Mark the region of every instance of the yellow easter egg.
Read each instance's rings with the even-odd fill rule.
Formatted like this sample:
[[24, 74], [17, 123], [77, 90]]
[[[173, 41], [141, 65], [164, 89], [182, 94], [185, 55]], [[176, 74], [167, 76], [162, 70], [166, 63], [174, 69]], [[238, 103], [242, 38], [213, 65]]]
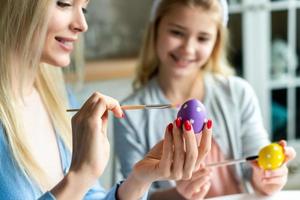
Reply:
[[258, 163], [261, 168], [267, 170], [273, 170], [280, 167], [284, 161], [285, 159], [284, 151], [282, 146], [276, 143], [273, 143], [266, 146], [260, 150], [258, 159]]

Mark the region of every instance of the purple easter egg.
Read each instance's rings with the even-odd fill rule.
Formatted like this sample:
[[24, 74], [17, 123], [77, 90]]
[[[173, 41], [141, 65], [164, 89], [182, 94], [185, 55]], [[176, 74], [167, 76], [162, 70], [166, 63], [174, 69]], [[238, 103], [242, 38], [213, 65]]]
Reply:
[[204, 106], [199, 100], [195, 99], [190, 99], [183, 104], [178, 112], [177, 117], [182, 119], [182, 122], [189, 120], [193, 127], [194, 132], [196, 133], [200, 133], [202, 130], [206, 121], [207, 121], [207, 115], [206, 110]]

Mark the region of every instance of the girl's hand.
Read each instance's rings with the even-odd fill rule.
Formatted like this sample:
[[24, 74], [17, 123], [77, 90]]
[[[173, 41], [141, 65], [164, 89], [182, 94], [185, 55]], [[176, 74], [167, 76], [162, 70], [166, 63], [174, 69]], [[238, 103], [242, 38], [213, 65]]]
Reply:
[[101, 94], [96, 92], [89, 98], [78, 112], [73, 116], [72, 121], [73, 147], [72, 159], [71, 163], [70, 172], [80, 173], [83, 180], [88, 182], [92, 184], [96, 181], [103, 172], [108, 162], [109, 157], [110, 147], [109, 142], [107, 136], [107, 132], [108, 110], [112, 111], [116, 117], [122, 117], [123, 113], [119, 104], [116, 100], [110, 97]]
[[205, 168], [205, 166], [201, 165], [199, 170], [193, 173], [192, 178], [189, 180], [181, 180], [176, 182], [176, 189], [179, 194], [186, 199], [190, 199], [197, 200], [204, 199], [209, 190], [209, 189], [211, 185], [210, 179], [211, 179], [210, 175], [211, 171], [209, 168]]
[[286, 142], [287, 141], [282, 140], [278, 143], [284, 148], [285, 157], [285, 161], [283, 165], [279, 168], [275, 170], [264, 170], [259, 167], [257, 161], [253, 161], [252, 163], [253, 173], [252, 178], [252, 182], [254, 186], [255, 189], [264, 194], [269, 195], [281, 190], [287, 182], [288, 170], [287, 165], [286, 167], [287, 162], [294, 159], [296, 155], [295, 149], [291, 147], [287, 147]]

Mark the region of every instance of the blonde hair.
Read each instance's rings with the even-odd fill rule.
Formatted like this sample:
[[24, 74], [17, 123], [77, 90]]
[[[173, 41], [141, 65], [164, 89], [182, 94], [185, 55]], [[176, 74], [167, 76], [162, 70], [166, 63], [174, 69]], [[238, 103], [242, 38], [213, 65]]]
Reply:
[[154, 13], [155, 14], [153, 18], [149, 23], [147, 27], [146, 32], [143, 43], [140, 53], [138, 62], [136, 76], [133, 85], [134, 89], [137, 89], [147, 84], [149, 80], [158, 74], [159, 60], [155, 49], [155, 45], [159, 24], [162, 18], [176, 5], [190, 6], [194, 7], [198, 6], [207, 11], [213, 12], [218, 15], [217, 30], [218, 30], [217, 37], [214, 48], [210, 57], [208, 61], [202, 69], [203, 70], [224, 75], [230, 75], [234, 73], [233, 69], [229, 65], [227, 59], [226, 51], [228, 38], [228, 31], [223, 22], [221, 6], [218, 0], [161, 0]]
[[[4, 132], [14, 159], [17, 165], [26, 177], [30, 178], [43, 190], [49, 185], [47, 175], [34, 159], [30, 148], [24, 136], [24, 131], [19, 109], [20, 102], [22, 102], [24, 89], [22, 86], [31, 79], [35, 77], [35, 85], [41, 96], [53, 123], [56, 131], [71, 150], [71, 130], [69, 118], [65, 112], [67, 101], [63, 76], [60, 68], [40, 63], [40, 60], [46, 36], [50, 10], [54, 5], [54, 1], [50, 0], [2, 0], [0, 11], [0, 107], [0, 121], [4, 129]], [[19, 80], [17, 85], [12, 84], [15, 80]]]

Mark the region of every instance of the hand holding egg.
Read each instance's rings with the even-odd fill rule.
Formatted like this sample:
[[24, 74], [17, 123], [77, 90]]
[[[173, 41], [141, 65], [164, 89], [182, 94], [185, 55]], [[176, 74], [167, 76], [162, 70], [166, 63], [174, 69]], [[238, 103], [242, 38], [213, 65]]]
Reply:
[[263, 194], [270, 195], [282, 189], [286, 183], [288, 174], [288, 169], [286, 163], [291, 160], [295, 158], [296, 154], [294, 148], [287, 146], [286, 142], [283, 140], [278, 143], [273, 143], [268, 145], [261, 149], [259, 153], [259, 157], [257, 161], [252, 162], [252, 167], [253, 171], [252, 178], [252, 182], [255, 189]]
[[[193, 132], [195, 133], [195, 137], [197, 141], [200, 151], [199, 149], [198, 159], [196, 165], [196, 169], [199, 169], [199, 167], [201, 163], [205, 158], [211, 147], [212, 133], [212, 120], [208, 120], [207, 118], [207, 114], [206, 110], [204, 106], [199, 100], [195, 99], [190, 99], [183, 104], [179, 110], [177, 115], [177, 119], [181, 119], [179, 120], [184, 123], [187, 121], [189, 121], [193, 128]], [[197, 134], [201, 132], [201, 135]]]

